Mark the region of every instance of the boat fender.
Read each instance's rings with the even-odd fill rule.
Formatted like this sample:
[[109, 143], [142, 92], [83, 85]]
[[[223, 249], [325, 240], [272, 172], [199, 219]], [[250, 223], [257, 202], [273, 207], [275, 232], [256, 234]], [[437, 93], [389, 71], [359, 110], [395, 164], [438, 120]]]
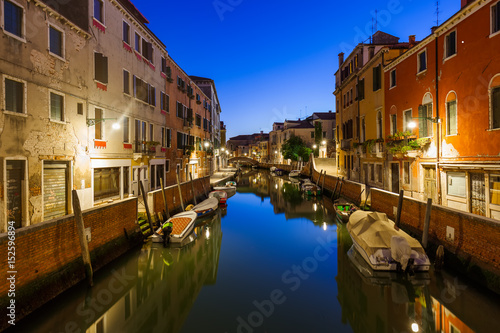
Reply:
[[194, 206], [195, 205], [191, 204], [189, 205], [185, 208], [185, 212], [186, 211], [192, 210], [192, 209]]

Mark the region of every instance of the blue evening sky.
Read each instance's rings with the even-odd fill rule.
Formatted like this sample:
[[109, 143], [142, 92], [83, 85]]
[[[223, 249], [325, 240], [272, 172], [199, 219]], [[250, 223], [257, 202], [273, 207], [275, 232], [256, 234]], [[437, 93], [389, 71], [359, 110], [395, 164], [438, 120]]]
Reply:
[[[436, 0], [365, 0], [349, 1], [315, 0], [131, 0], [150, 22], [149, 27], [165, 44], [170, 55], [188, 74], [212, 78], [215, 82], [222, 110], [221, 117], [227, 127], [227, 139], [236, 135], [270, 131], [273, 122], [303, 117], [317, 111], [335, 111], [334, 86], [334, 74], [338, 67], [338, 53], [342, 51], [348, 54], [356, 44], [368, 38], [372, 30], [372, 18], [378, 10], [378, 30], [400, 37], [401, 42], [407, 41], [409, 35], [416, 35], [417, 41], [425, 38], [436, 23]], [[460, 0], [441, 0], [439, 7], [439, 23], [443, 22], [460, 9]]]

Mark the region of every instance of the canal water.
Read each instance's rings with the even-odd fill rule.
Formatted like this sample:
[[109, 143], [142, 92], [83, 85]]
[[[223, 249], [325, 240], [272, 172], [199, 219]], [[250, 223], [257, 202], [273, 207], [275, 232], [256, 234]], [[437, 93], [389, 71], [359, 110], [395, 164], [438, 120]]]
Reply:
[[371, 277], [363, 273], [360, 265], [348, 253], [352, 243], [344, 225], [335, 223], [332, 202], [327, 198], [304, 198], [288, 177], [276, 177], [265, 171], [251, 171], [239, 178], [237, 193], [228, 199], [228, 205], [209, 218], [199, 221], [189, 244], [181, 248], [170, 248], [149, 244], [129, 253], [96, 273], [93, 289], [81, 284], [69, 290], [17, 324], [14, 332], [183, 332], [234, 332], [241, 333], [264, 332], [462, 332], [495, 332], [500, 326], [500, 298], [463, 280], [450, 272], [432, 272], [427, 276], [410, 280], [394, 276]]

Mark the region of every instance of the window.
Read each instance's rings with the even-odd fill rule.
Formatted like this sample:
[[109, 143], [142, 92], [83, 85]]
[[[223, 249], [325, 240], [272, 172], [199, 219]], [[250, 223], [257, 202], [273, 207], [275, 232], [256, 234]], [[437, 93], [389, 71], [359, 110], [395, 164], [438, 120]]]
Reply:
[[161, 72], [165, 74], [167, 74], [167, 65], [166, 60], [162, 55], [161, 60]]
[[184, 107], [182, 103], [178, 102], [177, 101], [177, 106], [176, 111], [177, 109], [176, 116], [179, 118], [184, 118]]
[[107, 84], [108, 82], [108, 58], [103, 55], [104, 54], [99, 53], [95, 52], [97, 53], [94, 53], [94, 79], [99, 82]]
[[163, 92], [161, 92], [160, 95], [161, 98], [160, 103], [161, 110], [168, 112], [169, 112], [169, 95], [168, 95]]
[[432, 120], [431, 122], [432, 114], [432, 103], [430, 103], [423, 105], [419, 106], [419, 137], [428, 137], [432, 136]]
[[373, 91], [377, 91], [377, 90], [381, 89], [381, 66], [379, 63], [379, 65], [373, 68]]
[[447, 135], [456, 135], [457, 133], [457, 105], [456, 100], [452, 100], [452, 101], [447, 102], [447, 110], [446, 129]]
[[314, 138], [314, 131], [311, 131], [311, 138]]
[[500, 128], [500, 86], [496, 87], [491, 90], [491, 101], [492, 117], [491, 122], [493, 130], [494, 129]]
[[364, 94], [365, 88], [365, 82], [364, 77], [363, 79], [359, 81], [358, 88], [358, 98], [359, 100], [363, 100], [365, 97], [365, 92]]
[[135, 36], [135, 51], [139, 52], [140, 54], [141, 50], [141, 38], [140, 36], [136, 31]]
[[396, 71], [395, 69], [390, 72], [390, 86], [391, 88], [396, 86]]
[[149, 139], [150, 141], [154, 141], [154, 126], [151, 122], [149, 125], [149, 133], [150, 137]]
[[412, 111], [411, 109], [403, 112], [404, 122], [403, 127], [403, 131], [411, 131], [411, 129], [409, 127], [409, 123], [412, 122]]
[[50, 53], [51, 53], [58, 56], [62, 58], [64, 58], [64, 51], [63, 34], [62, 32], [58, 30], [51, 26], [49, 26], [49, 47]]
[[425, 50], [418, 54], [417, 64], [418, 68], [417, 73], [419, 73], [424, 71], [427, 69], [426, 56], [426, 50]]
[[382, 183], [382, 165], [380, 164], [376, 164], [376, 169], [377, 181], [378, 183]]
[[152, 43], [148, 42], [144, 39], [142, 39], [142, 53], [143, 57], [149, 61], [151, 63], [153, 63], [153, 50]]
[[3, 9], [4, 17], [4, 22], [3, 26], [4, 30], [23, 39], [24, 12], [23, 8], [8, 0], [4, 0], [4, 11]]
[[445, 38], [445, 57], [447, 58], [451, 56], [456, 54], [456, 31], [451, 31]]
[[189, 144], [189, 135], [179, 132], [177, 132], [177, 149], [184, 149], [185, 146]]
[[379, 111], [377, 114], [377, 138], [383, 138], [383, 128], [382, 113]]
[[42, 181], [43, 187], [43, 209], [44, 219], [47, 220], [68, 214], [68, 203], [70, 196], [70, 189], [72, 188], [69, 184], [69, 164], [61, 161], [43, 161], [43, 177]]
[[102, 0], [94, 0], [94, 18], [98, 20], [100, 22], [104, 24], [104, 4]]
[[491, 6], [491, 23], [492, 29], [491, 27], [492, 33], [494, 33], [500, 31], [500, 2], [497, 2], [495, 5]]
[[123, 38], [122, 36], [123, 42], [124, 42], [130, 45], [130, 28], [129, 24], [124, 21], [123, 24]]
[[154, 86], [148, 85], [149, 93], [149, 99], [148, 103], [153, 106], [156, 106], [156, 90]]
[[170, 172], [170, 162], [171, 161], [167, 160], [165, 162], [165, 171], [166, 173]]
[[123, 92], [130, 95], [130, 81], [129, 83], [130, 76], [129, 72], [125, 70], [123, 70]]
[[464, 197], [465, 199], [466, 195], [466, 179], [465, 172], [448, 172], [447, 175], [447, 194], [453, 196]]
[[196, 126], [201, 127], [201, 116], [197, 114], [196, 115], [195, 119], [196, 123]]
[[361, 120], [361, 126], [360, 141], [362, 142], [366, 141], [366, 130], [365, 117], [362, 117]]
[[391, 116], [390, 114], [390, 124], [391, 128], [390, 132], [392, 136], [393, 135], [397, 133], [397, 116], [396, 114], [392, 114]]
[[25, 84], [22, 82], [5, 78], [4, 82], [5, 92], [5, 105], [4, 110], [17, 113], [25, 113], [24, 108]]
[[120, 195], [120, 167], [114, 167], [112, 168], [98, 168], [94, 169], [94, 200], [100, 200], [113, 197], [116, 197]]
[[167, 128], [169, 129], [166, 129], [166, 147], [170, 148], [171, 146], [171, 129]]
[[[207, 131], [208, 125], [207, 119], [205, 118], [203, 118], [203, 127], [205, 131]], [[285, 132], [285, 136], [286, 138], [286, 134]]]
[[94, 124], [95, 130], [95, 139], [98, 140], [102, 140], [103, 138], [103, 120], [102, 122], [103, 116], [103, 110], [101, 109], [97, 109], [96, 107], [95, 112], [95, 126]]
[[50, 93], [50, 119], [53, 120], [60, 121], [64, 121], [64, 96], [51, 92]]
[[500, 205], [500, 175], [490, 175], [490, 200], [491, 204]]
[[77, 114], [79, 115], [83, 115], [83, 103], [77, 103]]
[[136, 119], [135, 122], [134, 140], [135, 142], [135, 152], [141, 152], [145, 149], [145, 145], [142, 143], [146, 141], [146, 122]]
[[160, 142], [162, 147], [167, 147], [167, 129], [164, 127], [162, 127], [161, 132], [161, 142]]
[[124, 117], [123, 120], [123, 142], [125, 143], [129, 143], [130, 138], [129, 137], [129, 119], [128, 117]]
[[411, 162], [405, 161], [403, 163], [403, 183], [406, 184], [410, 184], [410, 163]]

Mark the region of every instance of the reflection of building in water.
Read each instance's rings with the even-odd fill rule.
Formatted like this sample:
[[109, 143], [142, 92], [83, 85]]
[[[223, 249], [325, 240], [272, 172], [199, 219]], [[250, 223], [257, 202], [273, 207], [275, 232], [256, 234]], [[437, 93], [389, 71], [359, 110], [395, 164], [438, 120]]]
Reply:
[[90, 333], [111, 332], [179, 332], [183, 325], [197, 297], [203, 286], [215, 284], [217, 276], [222, 237], [220, 213], [218, 212], [213, 217], [207, 217], [208, 221], [195, 227], [196, 240], [181, 248], [165, 248], [160, 244], [146, 244], [140, 252], [127, 255], [95, 274], [93, 288], [86, 288], [81, 285], [68, 291], [57, 301], [48, 305], [24, 322], [17, 323], [15, 328], [21, 331], [54, 332], [78, 331]]
[[[488, 304], [478, 295], [457, 283], [456, 277], [435, 277], [431, 279], [417, 280], [405, 279], [393, 273], [385, 272], [373, 273], [373, 276], [364, 275], [356, 264], [356, 260], [352, 260], [351, 251], [352, 242], [345, 226], [339, 225], [337, 229], [338, 249], [338, 274], [336, 278], [338, 286], [338, 299], [342, 309], [342, 322], [349, 322], [354, 332], [422, 332], [459, 333], [482, 332], [486, 328], [496, 327], [495, 319], [490, 318], [486, 315], [468, 315], [474, 312], [470, 307], [468, 300], [481, 299], [475, 301], [479, 304]], [[463, 314], [458, 317], [449, 310], [446, 306], [455, 308]], [[438, 287], [439, 284], [451, 284], [455, 286], [444, 286]], [[451, 288], [457, 293], [446, 291]], [[493, 311], [498, 311], [497, 304]], [[438, 297], [444, 300], [439, 302]]]

